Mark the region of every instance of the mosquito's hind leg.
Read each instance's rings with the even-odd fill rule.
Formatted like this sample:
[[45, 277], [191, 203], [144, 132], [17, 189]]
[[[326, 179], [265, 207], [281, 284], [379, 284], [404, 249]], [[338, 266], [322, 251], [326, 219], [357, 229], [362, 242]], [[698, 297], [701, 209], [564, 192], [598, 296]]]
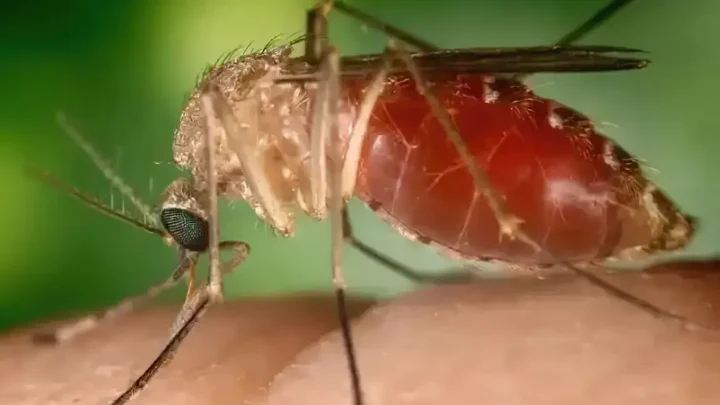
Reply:
[[454, 269], [452, 273], [434, 274], [424, 273], [403, 264], [380, 252], [356, 238], [354, 234], [349, 212], [345, 204], [342, 213], [344, 238], [345, 242], [355, 248], [361, 253], [372, 260], [382, 265], [388, 269], [416, 283], [429, 284], [452, 284], [472, 282], [478, 278], [475, 274], [462, 268]]
[[582, 268], [569, 264], [563, 265], [577, 276], [586, 280], [591, 284], [605, 291], [605, 293], [629, 304], [634, 307], [643, 311], [654, 317], [674, 321], [687, 328], [702, 329], [701, 327], [686, 317], [673, 312], [673, 311], [661, 307], [645, 299], [627, 292], [593, 271]]
[[[648, 313], [653, 316], [677, 321], [684, 325], [695, 325], [688, 319], [631, 294], [618, 287], [591, 271], [567, 263], [563, 265], [574, 274], [585, 279], [592, 284], [602, 289], [608, 294], [628, 303]], [[635, 0], [612, 0], [612, 1], [592, 15], [590, 18], [568, 33], [555, 43], [558, 46], [564, 46], [569, 45], [581, 39], [607, 21], [623, 8], [627, 6]], [[525, 80], [530, 75], [526, 74], [517, 74], [512, 77], [516, 80]]]
[[[627, 6], [635, 0], [612, 0], [612, 1], [592, 15], [590, 18], [571, 31], [561, 37], [555, 44], [557, 46], [565, 46], [570, 45], [578, 41], [610, 19], [623, 8]], [[524, 81], [530, 74], [516, 74], [512, 78], [519, 81]]]

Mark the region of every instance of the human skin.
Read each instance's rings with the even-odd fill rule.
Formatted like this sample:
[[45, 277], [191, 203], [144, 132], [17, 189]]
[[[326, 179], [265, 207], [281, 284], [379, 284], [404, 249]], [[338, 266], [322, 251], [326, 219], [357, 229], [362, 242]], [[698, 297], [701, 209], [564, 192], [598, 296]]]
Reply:
[[[614, 284], [661, 307], [693, 320], [689, 327], [668, 319], [659, 319], [577, 277], [562, 275], [542, 279], [526, 278], [487, 281], [472, 284], [429, 287], [384, 303], [357, 301], [351, 305], [356, 318], [353, 330], [359, 356], [364, 394], [369, 404], [614, 404], [720, 404], [720, 333], [711, 330], [720, 328], [720, 261], [668, 265], [644, 274], [620, 273], [608, 277]], [[132, 403], [139, 404], [351, 404], [345, 359], [336, 325], [335, 309], [330, 297], [288, 297], [274, 299], [238, 301], [211, 308], [171, 362]], [[177, 307], [144, 308], [55, 347], [40, 347], [30, 344], [30, 334], [38, 328], [13, 331], [0, 338], [0, 404], [100, 404], [108, 402], [147, 366], [167, 338], [168, 329]]]

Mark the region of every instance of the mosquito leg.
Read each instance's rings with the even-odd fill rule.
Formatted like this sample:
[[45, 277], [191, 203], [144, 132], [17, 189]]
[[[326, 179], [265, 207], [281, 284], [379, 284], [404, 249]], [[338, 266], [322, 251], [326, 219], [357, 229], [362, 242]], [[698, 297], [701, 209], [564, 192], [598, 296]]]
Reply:
[[556, 42], [556, 46], [564, 46], [569, 45], [579, 40], [611, 18], [620, 10], [634, 1], [635, 0], [612, 0], [609, 4], [595, 13], [592, 17], [564, 36]]
[[[209, 228], [208, 243], [208, 251], [210, 259], [209, 285], [201, 289], [195, 294], [191, 283], [185, 301], [171, 329], [170, 341], [153, 364], [124, 394], [129, 400], [135, 392], [139, 392], [162, 366], [168, 363], [184, 338], [199, 318], [200, 314], [208, 303], [218, 303], [223, 301], [223, 270], [232, 271], [235, 263], [239, 264], [247, 253], [247, 245], [241, 242], [223, 245], [232, 248], [237, 246], [246, 248], [232, 252], [242, 256], [230, 262], [230, 267], [223, 267], [220, 263], [220, 252], [217, 189], [217, 173], [215, 165], [215, 138], [220, 133], [215, 121], [215, 112], [208, 92], [205, 88], [201, 97], [202, 108], [206, 119], [205, 141], [207, 172], [206, 209]], [[121, 396], [116, 402], [120, 401], [125, 397]]]
[[[319, 141], [325, 144], [326, 154], [317, 158], [327, 159], [326, 166], [328, 182], [320, 183], [318, 178], [311, 180], [322, 186], [328, 185], [330, 189], [328, 203], [331, 228], [331, 255], [333, 288], [335, 292], [339, 319], [351, 383], [354, 405], [363, 405], [363, 398], [356, 354], [352, 336], [345, 293], [347, 287], [342, 270], [343, 228], [342, 212], [344, 204], [343, 193], [343, 147], [339, 137], [338, 108], [340, 101], [340, 60], [337, 50], [327, 44], [327, 16], [332, 6], [332, 2], [325, 1], [308, 11], [307, 18], [309, 43], [306, 50], [311, 61], [319, 61], [319, 70], [318, 75], [319, 87], [313, 104], [316, 111], [311, 129], [311, 138], [320, 138]], [[311, 172], [311, 176], [317, 176], [317, 172]], [[317, 113], [318, 108], [322, 114]]]
[[[345, 204], [342, 192], [342, 182], [343, 160], [341, 146], [338, 141], [329, 143], [329, 165], [328, 169], [330, 189], [330, 212], [332, 247], [332, 269], [333, 285], [337, 298], [339, 317], [348, 363], [355, 405], [361, 405], [363, 401], [359, 373], [345, 296], [346, 286], [342, 269], [343, 229], [342, 211]], [[340, 93], [339, 73], [340, 69], [339, 54], [332, 48], [326, 55], [328, 90], [327, 94], [330, 99], [327, 118], [330, 133], [333, 140], [337, 140], [338, 129], [338, 114], [337, 110]]]
[[250, 252], [250, 247], [247, 243], [238, 241], [223, 241], [219, 243], [219, 250], [223, 251], [230, 250], [232, 257], [229, 261], [220, 264], [221, 274], [226, 275], [233, 271], [237, 267], [246, 259]]
[[333, 1], [334, 8], [372, 28], [384, 33], [389, 36], [397, 39], [422, 51], [429, 52], [441, 49], [434, 45], [380, 20], [353, 7], [341, 1]]
[[[153, 362], [138, 379], [117, 398], [111, 404], [118, 405], [127, 403], [144, 388], [159, 370], [170, 362], [184, 339], [195, 326], [211, 302], [209, 286], [203, 286], [187, 298], [180, 311], [177, 318], [172, 327], [169, 341]], [[243, 261], [249, 252], [249, 245], [243, 242], [235, 241], [225, 241], [218, 244], [220, 250], [231, 250], [232, 258], [227, 262], [221, 263], [217, 266], [223, 274], [229, 273]], [[193, 264], [196, 264], [197, 257], [195, 254]], [[181, 273], [176, 270], [174, 276]]]
[[425, 284], [454, 284], [471, 282], [477, 280], [477, 276], [470, 272], [466, 271], [461, 268], [459, 270], [449, 274], [428, 274], [420, 272], [403, 264], [380, 252], [361, 241], [355, 238], [349, 212], [345, 204], [342, 211], [343, 227], [343, 235], [344, 241], [372, 260], [377, 262], [394, 272], [414, 282]]
[[[358, 109], [358, 116], [352, 127], [344, 159], [342, 173], [342, 191], [344, 200], [351, 198], [354, 192], [362, 147], [367, 130], [367, 125], [376, 102], [384, 89], [391, 61], [391, 52], [386, 52], [383, 58], [383, 64], [366, 88], [364, 96]], [[465, 272], [448, 275], [432, 275], [420, 273], [400, 263], [370, 247], [354, 237], [351, 223], [347, 206], [343, 203], [342, 208], [343, 240], [366, 256], [395, 272], [413, 281], [421, 283], [440, 283], [468, 281], [474, 277]], [[326, 26], [318, 22], [318, 14], [329, 10], [320, 8], [311, 10], [308, 14], [308, 28], [306, 58], [312, 63], [319, 60], [320, 46], [318, 45], [326, 36]], [[316, 105], [316, 115], [312, 123], [319, 126], [311, 134], [311, 139], [323, 138], [319, 128], [322, 124], [317, 117], [317, 112], [324, 113], [328, 103], [323, 103], [321, 109]], [[384, 24], [385, 29], [396, 33], [400, 31]], [[317, 92], [320, 96], [325, 89], [321, 87]], [[357, 16], [358, 11], [350, 9]], [[322, 80], [319, 85], [324, 85]]]
[[[225, 251], [230, 250], [232, 257], [229, 261], [220, 263], [219, 268], [222, 275], [226, 275], [230, 273], [246, 259], [250, 251], [250, 246], [246, 243], [238, 241], [224, 241], [219, 243], [219, 250]], [[197, 294], [189, 292], [183, 305], [171, 327], [170, 336], [173, 336], [187, 321], [192, 316], [193, 316], [195, 305], [192, 301]]]
[[200, 98], [204, 114], [211, 113], [208, 124], [212, 132], [220, 136], [224, 135], [230, 150], [235, 153], [242, 165], [246, 183], [257, 203], [264, 213], [262, 217], [283, 235], [292, 235], [294, 224], [294, 217], [282, 199], [276, 192], [267, 177], [268, 163], [264, 156], [256, 152], [263, 146], [258, 143], [258, 123], [260, 111], [260, 100], [251, 98], [231, 106], [219, 87], [211, 82], [205, 82], [202, 86]]
[[[611, 18], [623, 8], [633, 2], [635, 0], [612, 0], [610, 3], [598, 11], [583, 23], [565, 35], [554, 44], [557, 46], [567, 46], [581, 39]], [[530, 74], [516, 74], [512, 78], [519, 81], [525, 80]]]
[[497, 218], [500, 229], [500, 236], [507, 236], [513, 239], [517, 238], [537, 251], [542, 251], [541, 247], [519, 228], [523, 221], [509, 212], [502, 199], [489, 180], [486, 174], [479, 166], [469, 151], [454, 125], [448, 113], [429, 89], [412, 58], [398, 44], [390, 43], [396, 55], [406, 66], [416, 85], [417, 91], [424, 96], [430, 107], [432, 112], [444, 129], [450, 140], [454, 145], [473, 178], [477, 192], [483, 195]]
[[204, 313], [210, 301], [210, 297], [206, 288], [200, 288], [190, 301], [192, 305], [191, 314], [172, 337], [157, 357], [138, 379], [118, 397], [110, 404], [115, 405], [121, 405], [126, 403], [139, 393], [148, 383], [162, 367], [167, 365], [171, 361], [182, 342], [196, 325], [200, 318]]
[[187, 301], [195, 292], [196, 279], [195, 278], [195, 266], [193, 266], [189, 271], [188, 281], [186, 294], [184, 302], [188, 302]]
[[320, 1], [317, 6], [308, 10], [306, 15], [305, 52], [305, 59], [311, 64], [316, 66], [320, 64], [324, 52], [327, 48], [328, 44], [327, 19], [330, 10], [334, 4], [330, 1]]
[[[217, 199], [217, 174], [215, 164], [215, 140], [220, 132], [215, 122], [216, 112], [212, 93], [207, 89], [208, 83], [201, 97], [201, 101], [207, 124], [205, 138], [208, 187], [205, 191], [207, 195], [206, 209], [208, 214], [209, 232], [208, 237], [209, 241], [208, 248], [210, 259], [210, 268], [209, 281], [206, 287], [197, 289], [197, 293], [188, 296], [176, 320], [171, 329], [171, 337], [168, 343], [148, 369], [120, 396], [112, 403], [116, 405], [124, 404], [143, 389], [160, 368], [169, 363], [180, 344], [191, 330], [197, 323], [209, 303], [214, 303], [223, 301], [222, 279], [223, 273], [229, 272], [243, 261], [249, 251], [249, 246], [242, 242], [219, 242], [219, 233]], [[220, 263], [220, 248], [232, 250], [233, 258], [227, 263]]]
[[686, 317], [674, 313], [668, 310], [662, 308], [648, 301], [633, 295], [619, 288], [590, 271], [568, 264], [563, 265], [578, 276], [585, 279], [597, 287], [603, 289], [606, 293], [642, 310], [655, 317], [659, 318], [663, 318], [679, 322], [682, 326], [695, 329], [702, 327], [694, 323]]
[[[222, 302], [223, 298], [223, 294], [222, 273], [220, 268], [219, 245], [219, 231], [217, 185], [217, 173], [215, 161], [216, 138], [222, 131], [217, 127], [215, 119], [216, 113], [214, 106], [206, 87], [203, 91], [201, 98], [202, 109], [206, 118], [205, 144], [206, 150], [207, 189], [206, 191], [207, 201], [206, 205], [209, 227], [209, 250], [210, 266], [209, 283], [208, 287], [210, 297], [213, 302]], [[205, 85], [209, 87], [209, 82]]]
[[343, 186], [342, 187], [343, 197], [347, 199], [351, 198], [354, 192], [363, 144], [367, 133], [367, 126], [376, 102], [379, 97], [383, 92], [388, 74], [391, 60], [390, 55], [387, 51], [383, 59], [383, 63], [380, 69], [375, 75], [365, 90], [366, 91], [358, 109], [358, 115], [352, 127], [343, 164], [342, 179]]
[[40, 344], [51, 343], [55, 344], [67, 341], [96, 328], [109, 320], [128, 313], [157, 296], [164, 291], [174, 287], [186, 274], [194, 269], [197, 259], [197, 255], [185, 255], [181, 260], [171, 277], [161, 283], [154, 286], [142, 295], [125, 299], [121, 301], [117, 304], [94, 315], [90, 315], [51, 331], [45, 332], [41, 332], [33, 336], [33, 341]]
[[328, 94], [330, 84], [327, 78], [327, 64], [323, 63], [324, 53], [328, 46], [327, 39], [327, 24], [326, 17], [329, 10], [329, 2], [324, 2], [317, 7], [309, 10], [306, 19], [307, 27], [306, 56], [310, 63], [320, 66], [321, 70], [313, 105], [313, 109], [310, 133], [310, 177], [311, 193], [310, 200], [313, 211], [325, 218], [326, 213], [322, 212], [327, 208], [327, 153], [326, 148], [328, 143], [330, 127], [326, 119], [329, 113], [330, 104], [337, 101], [331, 98]]

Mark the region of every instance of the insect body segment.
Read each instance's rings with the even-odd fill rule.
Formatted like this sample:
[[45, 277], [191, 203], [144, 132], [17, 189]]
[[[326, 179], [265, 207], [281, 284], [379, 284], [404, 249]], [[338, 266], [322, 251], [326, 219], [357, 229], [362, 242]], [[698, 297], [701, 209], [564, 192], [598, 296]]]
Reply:
[[[475, 190], [470, 174], [421, 95], [417, 93], [411, 77], [392, 75], [372, 114], [363, 148], [356, 194], [391, 221], [417, 234], [419, 240], [430, 241], [465, 258], [495, 259], [521, 264], [551, 264], [560, 261], [580, 262], [613, 257], [629, 258], [659, 250], [671, 250], [684, 247], [693, 234], [692, 222], [676, 208], [666, 195], [644, 176], [636, 159], [611, 140], [598, 133], [587, 117], [558, 102], [537, 96], [524, 84], [515, 80], [486, 75], [452, 74], [434, 74], [427, 77], [433, 92], [447, 110], [472, 154], [507, 204], [510, 211], [523, 221], [523, 229], [544, 248], [539, 253], [523, 242], [498, 239], [498, 224], [486, 201]], [[358, 79], [345, 81], [352, 101], [356, 103], [368, 81]]]
[[[319, 90], [316, 83], [293, 83], [275, 84], [274, 79], [280, 76], [281, 68], [289, 59], [290, 47], [279, 47], [259, 57], [239, 58], [210, 71], [204, 80], [216, 87], [212, 95], [218, 99], [215, 118], [221, 125], [215, 127], [216, 154], [219, 198], [247, 200], [258, 215], [282, 235], [289, 236], [294, 233], [294, 210], [297, 206], [314, 219], [324, 219], [326, 215], [328, 181], [326, 177], [326, 157], [323, 138], [314, 138], [310, 135], [315, 129], [311, 114], [321, 110], [313, 108], [313, 97]], [[176, 132], [173, 147], [175, 163], [192, 171], [194, 189], [201, 194], [207, 185], [203, 150], [200, 146], [206, 130], [204, 114], [200, 105], [201, 90], [197, 90], [190, 98], [181, 116], [181, 122]], [[332, 142], [345, 143], [354, 118], [354, 109], [344, 102], [340, 108], [341, 127], [338, 135], [332, 135]], [[177, 199], [170, 189], [166, 198]], [[321, 123], [321, 117], [314, 122]]]
[[[242, 57], [212, 69], [205, 79], [215, 84], [239, 124], [240, 135], [229, 137], [221, 127], [217, 132], [217, 168], [220, 197], [247, 200], [259, 216], [287, 237], [294, 232], [294, 206], [316, 219], [325, 218], [326, 178], [321, 175], [328, 157], [320, 139], [339, 143], [348, 156], [358, 155], [357, 179], [345, 179], [349, 189], [405, 234], [437, 246], [449, 254], [466, 259], [495, 260], [526, 265], [548, 265], [563, 262], [587, 262], [609, 258], [635, 258], [657, 251], [683, 248], [693, 235], [693, 224], [642, 172], [635, 158], [596, 130], [589, 118], [556, 101], [537, 96], [520, 80], [481, 73], [445, 73], [436, 69], [425, 72], [430, 90], [445, 108], [476, 161], [513, 214], [523, 221], [523, 230], [542, 247], [539, 251], [521, 241], [498, 238], [499, 224], [485, 197], [478, 192], [467, 168], [408, 73], [383, 76], [384, 84], [371, 110], [362, 143], [355, 145], [348, 139], [360, 115], [360, 103], [369, 90], [372, 76], [355, 74], [342, 79], [342, 96], [337, 100], [339, 131], [334, 138], [312, 138], [322, 105], [313, 105], [320, 83], [300, 82], [269, 83], [282, 72], [302, 70], [302, 65], [289, 57], [290, 47], [281, 47], [259, 56]], [[203, 159], [196, 148], [205, 131], [196, 92], [184, 109], [174, 142], [175, 162], [192, 170], [195, 188], [204, 189]], [[349, 145], [362, 150], [347, 150]]]

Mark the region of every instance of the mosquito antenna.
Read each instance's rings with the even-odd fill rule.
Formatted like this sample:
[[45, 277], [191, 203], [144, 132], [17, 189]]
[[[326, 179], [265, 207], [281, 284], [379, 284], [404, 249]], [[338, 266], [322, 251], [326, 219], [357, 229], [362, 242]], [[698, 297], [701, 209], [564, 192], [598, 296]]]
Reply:
[[75, 188], [70, 186], [47, 172], [40, 171], [33, 168], [28, 168], [27, 171], [29, 175], [65, 194], [74, 197], [90, 207], [95, 209], [104, 214], [122, 221], [135, 227], [159, 236], [164, 237], [165, 233], [160, 229], [133, 218], [102, 203], [96, 199], [87, 195]]
[[564, 36], [556, 42], [556, 46], [566, 46], [579, 40], [586, 35], [600, 26], [615, 15], [619, 10], [633, 2], [635, 0], [613, 0], [607, 5], [592, 16], [592, 17]]
[[159, 222], [152, 213], [152, 209], [139, 198], [131, 187], [126, 183], [122, 179], [88, 141], [83, 138], [80, 134], [70, 123], [66, 116], [60, 111], [56, 118], [58, 123], [69, 137], [82, 149], [83, 149], [95, 165], [111, 183], [114, 186], [124, 195], [129, 198], [132, 203], [140, 212], [144, 218], [148, 218], [152, 226], [157, 227]]

